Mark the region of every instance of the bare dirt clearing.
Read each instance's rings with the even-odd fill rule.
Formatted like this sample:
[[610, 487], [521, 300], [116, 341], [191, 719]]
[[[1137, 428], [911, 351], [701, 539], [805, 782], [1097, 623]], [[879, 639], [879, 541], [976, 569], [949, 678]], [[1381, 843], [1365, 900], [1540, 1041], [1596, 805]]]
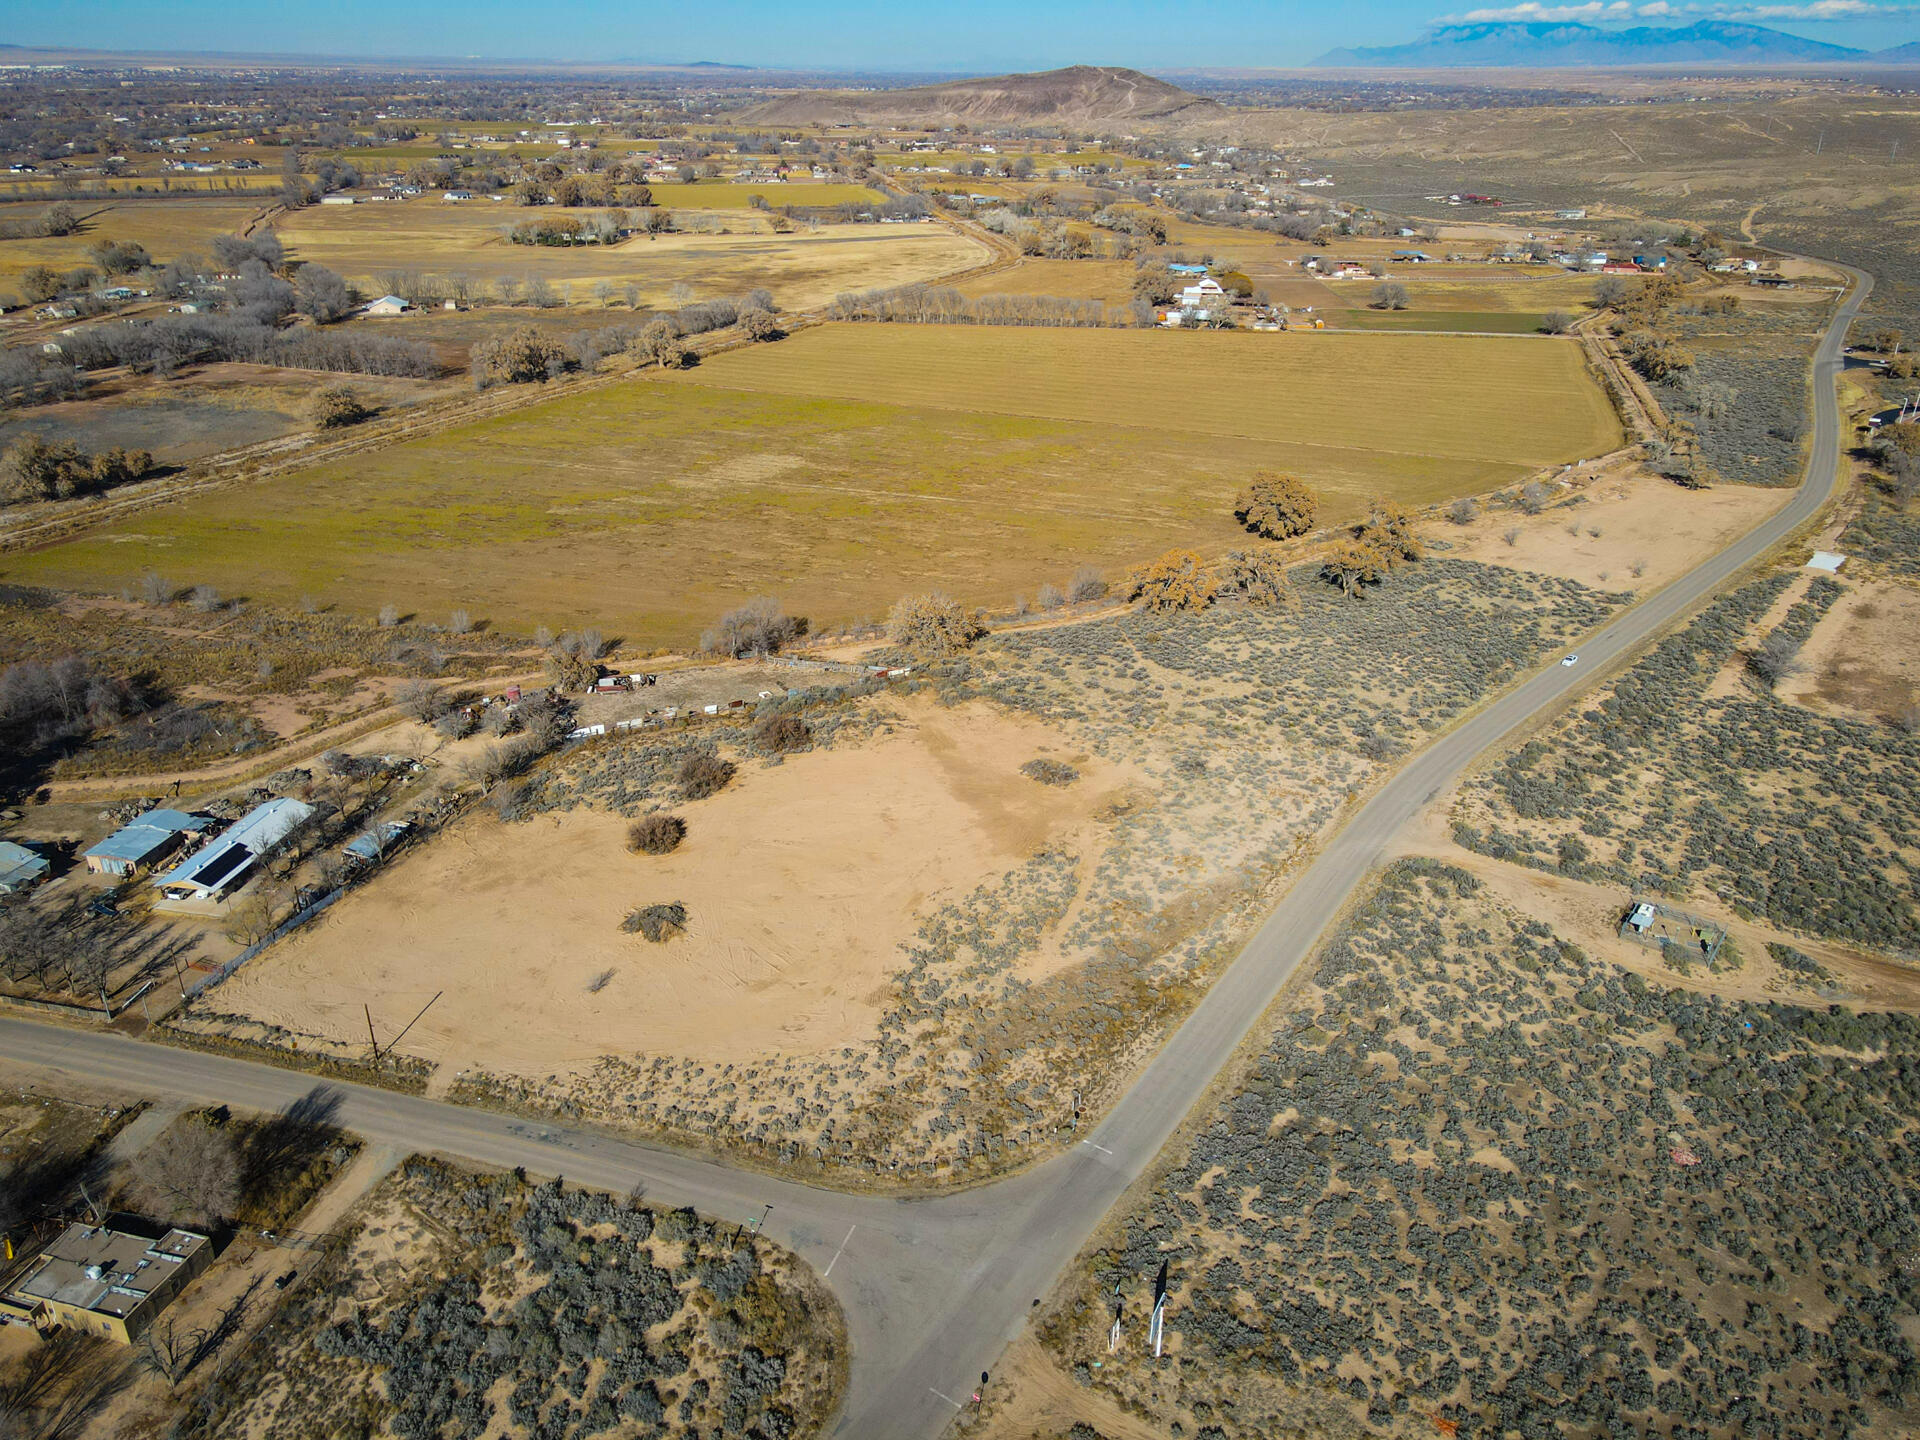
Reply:
[[[624, 849], [625, 818], [581, 810], [510, 827], [479, 816], [393, 869], [226, 984], [220, 1007], [334, 1041], [359, 1043], [367, 997], [396, 1027], [440, 990], [446, 992], [401, 1049], [442, 1063], [531, 1076], [585, 1066], [606, 1052], [667, 1051], [710, 1062], [869, 1042], [888, 980], [924, 906], [961, 894], [1042, 846], [1082, 829], [1123, 778], [1120, 768], [1093, 763], [1069, 790], [1035, 785], [1017, 766], [1061, 742], [1055, 731], [975, 705], [949, 711], [916, 701], [900, 708], [895, 729], [866, 746], [810, 752], [764, 768], [751, 765], [719, 796], [677, 807], [690, 823], [687, 842], [668, 857], [633, 856]], [[660, 946], [621, 932], [621, 918], [635, 906], [677, 899], [689, 908], [688, 933]], [[594, 993], [587, 986], [609, 968], [614, 978]]]
[[1920, 593], [1903, 584], [1879, 580], [1860, 583], [1839, 599], [1821, 619], [1798, 654], [1802, 670], [1781, 687], [1784, 698], [1819, 712], [1881, 722], [1898, 717], [1912, 702], [1920, 683], [1920, 651], [1915, 651], [1914, 636], [1920, 633]]
[[1680, 574], [1787, 503], [1790, 491], [1732, 485], [1690, 492], [1654, 475], [1635, 475], [1628, 478], [1609, 477], [1579, 492], [1579, 504], [1557, 503], [1535, 516], [1514, 510], [1486, 511], [1473, 525], [1459, 529], [1437, 528], [1433, 534], [1453, 547], [1449, 553], [1464, 558], [1569, 578], [1597, 587], [1629, 588], [1646, 593]]

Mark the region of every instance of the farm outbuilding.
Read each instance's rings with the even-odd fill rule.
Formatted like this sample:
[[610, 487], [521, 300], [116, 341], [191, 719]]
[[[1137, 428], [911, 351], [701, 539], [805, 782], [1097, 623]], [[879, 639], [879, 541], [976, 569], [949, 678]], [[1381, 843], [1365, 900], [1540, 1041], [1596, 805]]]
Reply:
[[376, 318], [395, 317], [403, 314], [411, 308], [410, 301], [396, 295], [387, 294], [369, 303], [364, 311], [367, 316]]
[[0, 841], [0, 894], [12, 894], [23, 893], [42, 882], [50, 872], [50, 862], [36, 851], [13, 842]]
[[209, 817], [168, 809], [158, 809], [142, 814], [85, 852], [83, 858], [90, 873], [126, 878], [148, 869], [178, 848], [188, 835], [203, 833], [218, 823]]
[[368, 866], [375, 863], [411, 830], [411, 823], [403, 821], [390, 821], [377, 824], [348, 842], [342, 849], [343, 859]]
[[313, 806], [284, 796], [257, 807], [211, 843], [153, 882], [167, 900], [221, 901], [245, 882], [259, 861], [279, 846], [295, 829], [315, 813]]

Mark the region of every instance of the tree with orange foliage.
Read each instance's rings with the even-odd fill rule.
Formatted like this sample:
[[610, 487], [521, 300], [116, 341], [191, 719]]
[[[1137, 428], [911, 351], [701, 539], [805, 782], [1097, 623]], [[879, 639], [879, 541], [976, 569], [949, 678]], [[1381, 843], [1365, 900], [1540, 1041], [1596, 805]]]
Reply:
[[1140, 600], [1149, 611], [1195, 611], [1203, 609], [1212, 601], [1216, 581], [1212, 571], [1196, 552], [1179, 548], [1169, 551], [1129, 577], [1128, 594], [1130, 599]]

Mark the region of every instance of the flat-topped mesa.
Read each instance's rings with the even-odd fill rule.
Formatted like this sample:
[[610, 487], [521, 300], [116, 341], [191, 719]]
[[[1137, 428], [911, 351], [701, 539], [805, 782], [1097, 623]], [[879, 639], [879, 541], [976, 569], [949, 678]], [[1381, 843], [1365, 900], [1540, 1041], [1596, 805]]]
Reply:
[[1048, 123], [1087, 125], [1194, 117], [1220, 109], [1217, 103], [1130, 68], [1080, 65], [1050, 71], [968, 79], [903, 89], [876, 91], [806, 91], [768, 101], [740, 114], [748, 122], [782, 124], [867, 123], [948, 124], [961, 122], [1015, 124]]

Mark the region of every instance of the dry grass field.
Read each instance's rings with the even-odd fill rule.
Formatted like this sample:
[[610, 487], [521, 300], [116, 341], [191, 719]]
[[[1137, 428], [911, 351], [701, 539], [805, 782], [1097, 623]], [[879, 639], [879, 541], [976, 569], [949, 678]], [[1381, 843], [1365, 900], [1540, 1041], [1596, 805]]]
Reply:
[[151, 566], [177, 581], [291, 603], [308, 594], [366, 616], [388, 603], [436, 615], [461, 606], [507, 629], [596, 623], [647, 645], [688, 643], [721, 611], [756, 593], [774, 593], [818, 623], [882, 614], [903, 591], [937, 585], [975, 602], [1003, 604], [1087, 563], [1118, 571], [1179, 542], [1218, 551], [1238, 542], [1230, 500], [1253, 469], [1278, 466], [1300, 471], [1325, 495], [1324, 519], [1356, 517], [1376, 492], [1420, 505], [1513, 482], [1540, 465], [1602, 453], [1617, 443], [1617, 424], [1568, 343], [1464, 337], [1207, 335], [1112, 331], [826, 326], [662, 380], [644, 379], [455, 428], [367, 456], [190, 500], [0, 564], [0, 578], [111, 594]]
[[[69, 203], [87, 222], [77, 234], [61, 237], [0, 240], [0, 292], [15, 290], [21, 272], [40, 264], [63, 270], [90, 263], [89, 247], [103, 240], [140, 243], [162, 264], [186, 253], [208, 256], [213, 236], [239, 231], [265, 210], [268, 200], [223, 198], [169, 200], [134, 198], [109, 202], [88, 199]], [[44, 203], [0, 205], [0, 220], [15, 221], [37, 218], [49, 207]]]
[[[765, 285], [789, 309], [817, 306], [841, 291], [925, 280], [979, 263], [986, 258], [985, 248], [941, 225], [828, 225], [775, 235], [767, 218], [741, 209], [718, 217], [728, 233], [674, 233], [651, 239], [636, 237], [614, 246], [552, 247], [513, 245], [504, 232], [538, 212], [484, 201], [455, 204], [426, 198], [404, 203], [309, 208], [279, 220], [280, 233], [295, 258], [327, 265], [372, 294], [394, 273], [461, 274], [486, 287], [503, 278], [543, 277], [562, 295], [578, 303], [590, 300], [595, 282], [637, 286], [642, 304], [665, 306], [675, 286], [686, 285], [701, 297], [734, 294]], [[680, 187], [719, 194], [751, 187]]]
[[[1383, 476], [1417, 459], [1442, 458], [1494, 466], [1527, 468], [1602, 453], [1618, 444], [1618, 424], [1603, 394], [1587, 380], [1578, 350], [1570, 344], [1523, 348], [1506, 341], [1468, 338], [1319, 336], [974, 327], [864, 327], [824, 326], [771, 351], [729, 353], [682, 377], [682, 383], [906, 405], [928, 405], [1105, 425], [1178, 430], [1200, 447], [1220, 439], [1241, 438], [1308, 452], [1329, 449], [1376, 452]], [[1308, 453], [1293, 457], [1312, 477], [1322, 470]]]
[[1097, 299], [1112, 305], [1126, 305], [1133, 297], [1132, 285], [1135, 269], [1131, 262], [1120, 260], [1062, 260], [1026, 259], [1013, 268], [965, 280], [956, 288], [969, 297], [992, 295], [1040, 295], [1079, 299]]
[[[0, 451], [27, 435], [74, 443], [89, 452], [115, 447], [148, 449], [162, 465], [182, 465], [223, 452], [312, 428], [313, 372], [225, 363], [190, 367], [165, 380], [116, 372], [95, 382], [86, 398], [0, 412]], [[350, 383], [362, 400], [384, 411], [444, 396], [460, 382], [357, 376]]]

